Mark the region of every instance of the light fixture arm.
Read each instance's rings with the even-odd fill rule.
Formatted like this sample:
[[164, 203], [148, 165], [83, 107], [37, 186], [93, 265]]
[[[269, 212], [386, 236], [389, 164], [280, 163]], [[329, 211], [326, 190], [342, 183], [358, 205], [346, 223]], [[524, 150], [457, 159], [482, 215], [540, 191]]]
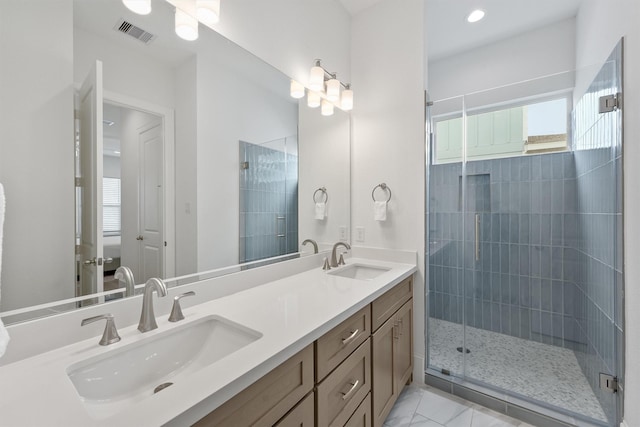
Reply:
[[[326, 81], [332, 79], [336, 79], [337, 81], [337, 74], [336, 72], [332, 73], [330, 72], [321, 65], [321, 60], [316, 58], [315, 62], [315, 66], [321, 68], [323, 71], [325, 75], [324, 76], [324, 80]], [[341, 86], [346, 89], [350, 89], [350, 83], [346, 84], [339, 80], [338, 80]]]

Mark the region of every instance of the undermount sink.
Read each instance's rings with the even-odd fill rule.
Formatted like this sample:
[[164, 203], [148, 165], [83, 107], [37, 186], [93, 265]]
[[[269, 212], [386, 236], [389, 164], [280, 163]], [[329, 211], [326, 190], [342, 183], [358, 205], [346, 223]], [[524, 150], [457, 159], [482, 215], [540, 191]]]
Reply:
[[334, 275], [342, 277], [355, 279], [362, 280], [372, 280], [384, 273], [390, 270], [390, 268], [375, 266], [360, 264], [352, 264], [338, 269], [334, 271], [330, 271], [328, 274]]
[[262, 334], [218, 316], [212, 316], [185, 324], [164, 333], [160, 333], [135, 343], [77, 363], [67, 368], [67, 374], [76, 389], [90, 416], [96, 419], [107, 418], [169, 386], [259, 339]]

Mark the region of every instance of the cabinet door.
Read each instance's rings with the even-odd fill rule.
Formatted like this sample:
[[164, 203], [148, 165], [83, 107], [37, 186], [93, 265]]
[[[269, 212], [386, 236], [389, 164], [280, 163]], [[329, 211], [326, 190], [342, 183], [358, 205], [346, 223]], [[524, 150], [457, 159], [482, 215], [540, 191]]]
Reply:
[[348, 420], [371, 389], [371, 360], [370, 356], [371, 346], [369, 338], [364, 343], [317, 386], [316, 396], [317, 402], [317, 427], [330, 427], [343, 426]]
[[193, 426], [200, 427], [239, 427], [246, 426], [263, 427], [272, 426], [288, 412], [308, 393], [313, 389], [313, 345], [310, 345], [298, 353], [199, 421]]
[[315, 423], [314, 400], [314, 393], [310, 393], [309, 395], [275, 425], [274, 427], [314, 427]]
[[368, 394], [366, 398], [362, 402], [351, 417], [343, 427], [371, 427], [372, 423], [371, 418], [371, 394]]
[[395, 316], [397, 320], [397, 330], [395, 340], [394, 351], [395, 355], [394, 360], [394, 367], [397, 393], [399, 394], [408, 380], [411, 378], [412, 372], [412, 317], [413, 313], [412, 306], [412, 299], [402, 306]]
[[373, 427], [381, 427], [392, 408], [394, 403], [397, 398], [394, 362], [394, 347], [396, 339], [396, 317], [392, 316], [372, 335], [372, 393]]

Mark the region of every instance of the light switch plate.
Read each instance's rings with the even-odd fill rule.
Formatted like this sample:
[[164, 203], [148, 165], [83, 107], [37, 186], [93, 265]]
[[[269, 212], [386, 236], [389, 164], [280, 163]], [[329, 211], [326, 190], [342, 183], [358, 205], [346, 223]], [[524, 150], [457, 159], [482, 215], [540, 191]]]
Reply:
[[359, 226], [361, 227], [356, 227], [356, 241], [359, 242], [365, 242], [365, 227], [363, 227]]

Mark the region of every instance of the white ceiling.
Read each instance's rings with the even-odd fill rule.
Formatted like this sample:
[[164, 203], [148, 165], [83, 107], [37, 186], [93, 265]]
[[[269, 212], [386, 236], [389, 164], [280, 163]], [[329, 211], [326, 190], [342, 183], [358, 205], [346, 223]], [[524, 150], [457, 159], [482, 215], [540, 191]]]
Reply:
[[[575, 16], [583, 0], [425, 0], [427, 20], [426, 25], [429, 60], [435, 60], [498, 41]], [[339, 0], [352, 17], [383, 0]], [[486, 11], [486, 18], [475, 24], [466, 23], [466, 15], [477, 7]]]
[[[428, 56], [431, 61], [472, 49], [476, 47], [492, 43], [566, 19], [576, 16], [578, 10], [583, 0], [426, 0], [425, 4], [427, 19], [426, 25], [428, 49]], [[486, 17], [478, 23], [470, 24], [466, 22], [466, 16], [476, 7], [486, 11]]]

